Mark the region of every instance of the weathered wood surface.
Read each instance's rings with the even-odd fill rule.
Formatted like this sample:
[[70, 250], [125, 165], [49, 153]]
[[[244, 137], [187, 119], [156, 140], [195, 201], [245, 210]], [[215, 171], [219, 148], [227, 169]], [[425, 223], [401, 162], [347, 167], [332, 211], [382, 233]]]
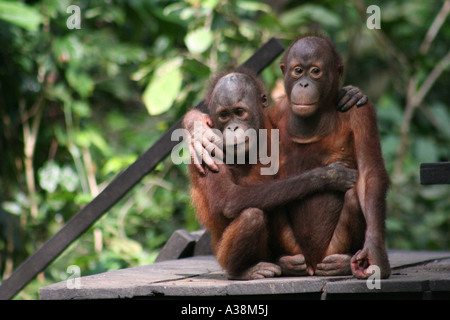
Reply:
[[213, 256], [196, 256], [182, 259], [161, 261], [150, 265], [118, 270], [80, 278], [80, 287], [76, 289], [69, 289], [66, 280], [40, 289], [41, 300], [149, 298], [147, 299], [202, 297], [206, 299], [219, 298], [260, 298], [275, 299], [279, 298], [336, 299], [364, 299], [376, 298], [399, 299], [429, 299], [450, 298], [450, 252], [404, 251], [390, 250], [388, 253], [392, 269], [392, 277], [380, 281], [380, 289], [369, 289], [365, 280], [359, 280], [350, 276], [330, 277], [281, 277], [250, 281], [229, 281]]
[[420, 178], [421, 184], [425, 185], [434, 184], [450, 184], [450, 162], [438, 162], [436, 163], [422, 163], [420, 166]]

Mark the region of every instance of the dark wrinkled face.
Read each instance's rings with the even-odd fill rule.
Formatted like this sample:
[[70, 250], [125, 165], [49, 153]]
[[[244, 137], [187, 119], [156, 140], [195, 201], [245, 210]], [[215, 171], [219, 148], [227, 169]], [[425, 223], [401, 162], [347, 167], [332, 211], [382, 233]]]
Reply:
[[287, 56], [286, 63], [281, 65], [284, 76], [285, 87], [288, 97], [291, 102], [291, 108], [294, 114], [306, 117], [314, 114], [323, 106], [327, 105], [337, 93], [341, 71], [336, 64], [336, 59], [328, 43], [323, 39], [316, 37], [307, 37], [299, 40], [292, 46]]
[[248, 151], [255, 139], [249, 139], [248, 130], [250, 129], [259, 130], [263, 125], [261, 114], [261, 106], [266, 103], [266, 97], [260, 91], [258, 87], [248, 75], [240, 73], [230, 73], [219, 80], [214, 89], [210, 101], [210, 108], [215, 127], [222, 132], [224, 139], [224, 145], [227, 146], [239, 147], [246, 146], [240, 150]]

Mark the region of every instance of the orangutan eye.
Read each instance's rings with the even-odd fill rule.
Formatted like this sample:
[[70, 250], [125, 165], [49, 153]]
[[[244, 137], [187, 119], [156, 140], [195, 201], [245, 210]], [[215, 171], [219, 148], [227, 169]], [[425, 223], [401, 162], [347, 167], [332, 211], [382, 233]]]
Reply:
[[224, 119], [228, 117], [228, 112], [226, 111], [221, 111], [219, 114], [219, 118]]
[[316, 76], [320, 74], [321, 72], [321, 70], [319, 68], [315, 67], [311, 69], [311, 73]]
[[294, 72], [298, 75], [302, 73], [303, 71], [300, 67], [296, 67], [294, 70]]
[[235, 108], [234, 114], [239, 117], [243, 116], [245, 112], [245, 110], [241, 108], [237, 108], [236, 110]]

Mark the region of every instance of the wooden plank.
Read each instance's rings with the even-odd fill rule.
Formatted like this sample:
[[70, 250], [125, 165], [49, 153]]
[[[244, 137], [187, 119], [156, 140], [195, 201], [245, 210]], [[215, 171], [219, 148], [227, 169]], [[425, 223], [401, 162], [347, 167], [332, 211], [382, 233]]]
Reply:
[[[388, 250], [389, 261], [398, 267], [392, 272], [391, 278], [381, 280], [381, 287], [375, 290], [368, 287], [366, 280], [358, 280], [351, 276], [318, 276], [284, 277], [269, 278], [252, 281], [242, 281], [228, 280], [224, 272], [213, 256], [200, 256], [174, 260], [170, 260], [139, 267], [110, 271], [104, 273], [80, 278], [80, 286], [77, 290], [68, 288], [66, 280], [39, 289], [41, 300], [104, 299], [145, 298], [169, 299], [199, 297], [209, 298], [222, 297], [233, 299], [250, 298], [256, 295], [269, 296], [274, 299], [290, 296], [299, 299], [307, 297], [324, 298], [332, 298], [342, 294], [352, 294], [353, 299], [364, 293], [385, 294], [418, 293], [431, 290], [450, 293], [450, 283], [447, 269], [450, 267], [450, 260], [444, 257], [450, 257], [450, 252], [419, 251], [394, 251]], [[405, 262], [406, 266], [399, 268]]]
[[420, 180], [421, 184], [425, 185], [436, 184], [450, 184], [450, 162], [439, 162], [437, 163], [421, 163], [420, 168]]
[[251, 58], [248, 59], [243, 65], [244, 67], [253, 71], [259, 74], [262, 70], [266, 67], [284, 51], [284, 47], [277, 38], [272, 38], [267, 42], [254, 53]]
[[[181, 119], [172, 125], [170, 129], [163, 134], [160, 139], [123, 172], [116, 177], [101, 193], [73, 217], [54, 235], [48, 240], [13, 272], [9, 278], [3, 281], [0, 287], [0, 299], [4, 300], [13, 298], [21, 289], [49, 264], [55, 259], [74, 241], [82, 234], [147, 174], [153, 170], [159, 162], [163, 160], [179, 142], [171, 140], [171, 134], [176, 129], [181, 128]], [[272, 38], [259, 49], [243, 64], [258, 74], [277, 57], [285, 49], [277, 39]], [[205, 106], [202, 102], [195, 107], [204, 110]]]
[[168, 260], [179, 259], [187, 257], [192, 256], [197, 239], [190, 233], [183, 229], [175, 231], [166, 243], [155, 260], [155, 262], [159, 262]]

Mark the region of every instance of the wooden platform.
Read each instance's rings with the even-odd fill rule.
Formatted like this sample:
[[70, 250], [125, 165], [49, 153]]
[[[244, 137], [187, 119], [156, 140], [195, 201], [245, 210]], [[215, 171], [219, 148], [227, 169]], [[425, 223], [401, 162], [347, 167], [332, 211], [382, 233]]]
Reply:
[[226, 279], [223, 272], [213, 256], [197, 256], [181, 259], [158, 262], [150, 265], [118, 270], [80, 278], [80, 285], [78, 289], [69, 289], [66, 281], [53, 284], [40, 289], [41, 300], [92, 299], [188, 299], [196, 298], [213, 299], [252, 299], [375, 299], [450, 299], [450, 252], [401, 251], [389, 250], [389, 257], [392, 269], [392, 277], [380, 281], [380, 289], [368, 289], [367, 281], [356, 279], [350, 276], [332, 277], [281, 277], [250, 281], [231, 281]]

